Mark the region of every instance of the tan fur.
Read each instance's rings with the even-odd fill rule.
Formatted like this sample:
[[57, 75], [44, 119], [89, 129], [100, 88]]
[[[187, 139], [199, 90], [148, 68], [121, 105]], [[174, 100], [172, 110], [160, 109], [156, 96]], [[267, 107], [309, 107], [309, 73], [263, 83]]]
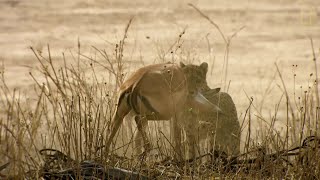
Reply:
[[211, 102], [219, 106], [223, 112], [223, 114], [218, 114], [214, 111], [210, 111], [203, 113], [192, 113], [190, 112], [185, 114], [185, 120], [189, 122], [194, 122], [187, 124], [192, 126], [185, 127], [185, 130], [191, 132], [188, 134], [187, 140], [190, 145], [189, 150], [189, 155], [191, 159], [196, 155], [196, 146], [199, 145], [199, 142], [208, 138], [211, 148], [215, 148], [215, 150], [222, 151], [230, 155], [238, 155], [240, 152], [240, 124], [237, 115], [237, 111], [233, 101], [230, 95], [224, 92], [218, 92], [218, 94], [214, 88], [205, 92], [204, 93], [205, 97]]
[[[198, 101], [196, 97], [202, 89], [207, 87], [206, 80], [207, 64], [203, 62], [200, 66], [179, 64], [166, 63], [164, 64], [157, 64], [144, 67], [139, 69], [131, 76], [126, 81], [121, 87], [117, 108], [111, 123], [110, 134], [106, 147], [109, 149], [113, 138], [120, 126], [124, 118], [130, 111], [134, 110], [137, 115], [135, 119], [138, 128], [138, 132], [140, 133], [145, 144], [144, 148], [147, 150], [151, 149], [146, 132], [147, 125], [148, 120], [167, 120], [172, 119], [173, 136], [175, 140], [175, 149], [179, 156], [181, 156], [181, 130], [178, 125], [177, 122], [184, 110], [191, 108], [202, 110], [206, 110], [213, 107], [213, 104], [204, 98], [203, 101]], [[193, 81], [192, 71], [198, 70], [202, 76], [197, 81]]]

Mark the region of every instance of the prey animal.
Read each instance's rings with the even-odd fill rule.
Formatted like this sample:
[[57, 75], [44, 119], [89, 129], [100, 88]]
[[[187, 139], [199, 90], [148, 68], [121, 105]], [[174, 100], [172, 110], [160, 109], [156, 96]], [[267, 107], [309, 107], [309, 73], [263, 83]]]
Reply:
[[171, 63], [156, 64], [143, 67], [139, 69], [128, 78], [121, 86], [118, 98], [117, 106], [111, 122], [109, 136], [106, 145], [107, 151], [109, 151], [110, 146], [124, 118], [128, 113], [133, 111], [135, 115], [135, 120], [138, 131], [144, 143], [144, 149], [147, 153], [151, 148], [150, 142], [147, 136], [148, 120], [171, 120], [171, 128], [173, 132], [174, 146], [177, 158], [182, 158], [181, 143], [181, 128], [177, 123], [183, 121], [182, 117], [186, 110], [192, 109], [205, 112], [209, 110], [221, 111], [219, 107], [209, 101], [202, 95], [202, 91], [209, 88], [206, 81], [206, 76], [208, 69], [208, 64], [204, 62], [199, 66], [191, 64], [186, 65], [182, 63], [179, 64]]

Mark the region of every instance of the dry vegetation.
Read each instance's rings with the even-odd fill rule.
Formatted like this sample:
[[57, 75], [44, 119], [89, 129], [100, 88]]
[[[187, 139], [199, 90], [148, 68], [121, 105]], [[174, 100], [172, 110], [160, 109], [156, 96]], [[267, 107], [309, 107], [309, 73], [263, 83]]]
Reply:
[[[152, 123], [150, 134], [154, 139], [153, 144], [156, 152], [148, 157], [136, 156], [133, 152], [133, 135], [136, 130], [136, 126], [129, 121], [125, 121], [116, 138], [112, 148], [111, 154], [106, 154], [103, 148], [98, 149], [105, 144], [110, 120], [115, 107], [114, 103], [118, 87], [123, 81], [125, 77], [132, 69], [132, 64], [125, 55], [127, 38], [130, 34], [130, 28], [135, 21], [131, 19], [122, 32], [122, 36], [108, 49], [93, 46], [84, 53], [80, 39], [75, 50], [62, 54], [60, 58], [52, 55], [49, 45], [44, 48], [30, 47], [30, 51], [33, 55], [37, 71], [32, 71], [29, 75], [32, 82], [26, 93], [12, 87], [6, 77], [6, 67], [2, 65], [0, 71], [1, 78], [0, 89], [0, 179], [10, 177], [14, 179], [25, 177], [32, 179], [43, 177], [49, 178], [74, 177], [78, 179], [86, 178], [99, 177], [104, 177], [105, 173], [111, 174], [111, 167], [117, 167], [143, 174], [142, 179], [146, 176], [159, 179], [190, 178], [200, 179], [217, 178], [246, 178], [259, 179], [263, 178], [292, 179], [320, 179], [319, 123], [320, 107], [319, 103], [318, 66], [319, 51], [311, 38], [304, 38], [310, 43], [308, 64], [313, 67], [311, 72], [304, 71], [303, 75], [297, 73], [298, 65], [292, 65], [293, 75], [283, 74], [277, 63], [272, 70], [275, 74], [265, 88], [258, 102], [251, 94], [242, 93], [245, 99], [241, 104], [242, 108], [238, 108], [238, 113], [241, 124], [241, 155], [234, 157], [230, 157], [212, 152], [210, 147], [205, 149], [202, 155], [195, 159], [187, 160], [183, 162], [175, 162], [171, 158], [174, 153], [170, 145], [167, 123]], [[224, 54], [221, 59], [223, 63], [220, 84], [226, 92], [233, 87], [227, 76], [233, 73], [229, 68], [229, 59], [232, 41], [243, 28], [241, 26], [227, 36], [213, 20], [195, 6], [191, 5], [199, 16], [207, 20], [212, 28], [222, 40]], [[170, 44], [168, 48], [164, 48], [159, 44], [157, 48], [157, 61], [183, 61], [191, 63], [199, 60], [191, 48], [185, 47], [187, 28], [182, 30]], [[274, 86], [280, 89], [280, 95], [270, 96], [271, 90]], [[295, 79], [300, 75], [306, 77], [302, 87]], [[210, 63], [214, 67], [214, 58], [209, 57]], [[291, 75], [295, 86], [287, 80]], [[274, 105], [274, 110], [265, 113], [264, 109], [272, 109]], [[209, 39], [206, 48], [211, 49]], [[277, 77], [279, 84], [272, 83]], [[269, 105], [273, 101], [272, 107], [265, 107], [265, 104]], [[139, 62], [148, 64], [141, 58]], [[238, 94], [234, 93], [232, 97]]]

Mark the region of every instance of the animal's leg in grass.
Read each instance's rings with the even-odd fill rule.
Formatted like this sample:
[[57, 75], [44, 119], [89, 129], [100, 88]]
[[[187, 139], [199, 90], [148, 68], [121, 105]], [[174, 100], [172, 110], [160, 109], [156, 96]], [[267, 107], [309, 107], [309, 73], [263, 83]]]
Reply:
[[[195, 158], [196, 154], [197, 143], [196, 141], [196, 137], [193, 133], [195, 132], [191, 132], [187, 130], [186, 130], [186, 141], [188, 149], [188, 158], [191, 159]], [[196, 131], [196, 129], [193, 130]]]
[[182, 153], [181, 133], [181, 129], [178, 123], [177, 118], [172, 118], [171, 121], [171, 127], [172, 127], [171, 131], [173, 134], [172, 136], [174, 144], [175, 155], [175, 159], [180, 160], [184, 159], [183, 158]]
[[[143, 151], [142, 146], [143, 148], [143, 139], [140, 131], [138, 130], [135, 135], [134, 138], [134, 150], [137, 155], [141, 154]], [[135, 116], [134, 118], [136, 118]]]
[[125, 116], [130, 112], [131, 108], [127, 103], [127, 98], [128, 98], [127, 94], [124, 94], [122, 98], [120, 96], [119, 101], [117, 107], [112, 120], [110, 128], [110, 134], [107, 141], [106, 146], [107, 152], [109, 152], [111, 143], [112, 143], [114, 137], [118, 131], [122, 123]]
[[137, 125], [138, 131], [136, 138], [138, 144], [136, 144], [137, 146], [135, 147], [139, 149], [136, 149], [140, 151], [139, 153], [141, 153], [141, 148], [142, 144], [141, 143], [141, 139], [143, 140], [144, 146], [143, 144], [144, 149], [144, 153], [146, 153], [150, 151], [151, 149], [151, 145], [147, 135], [148, 123], [148, 119], [146, 117], [142, 116], [135, 116], [135, 121]]

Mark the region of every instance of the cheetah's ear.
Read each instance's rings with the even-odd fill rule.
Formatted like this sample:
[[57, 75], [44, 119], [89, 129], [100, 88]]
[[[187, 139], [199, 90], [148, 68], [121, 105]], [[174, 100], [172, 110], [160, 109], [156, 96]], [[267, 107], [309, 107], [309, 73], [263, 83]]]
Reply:
[[200, 66], [205, 72], [206, 74], [208, 70], [208, 63], [204, 62], [203, 63], [202, 62]]
[[180, 62], [180, 67], [182, 68], [186, 66], [183, 62]]
[[220, 92], [221, 88], [219, 87], [220, 88], [215, 88], [211, 90], [215, 93], [213, 94], [215, 94]]
[[214, 96], [220, 92], [220, 88], [212, 88], [214, 89], [210, 89], [204, 92], [206, 96], [206, 97], [210, 97]]

